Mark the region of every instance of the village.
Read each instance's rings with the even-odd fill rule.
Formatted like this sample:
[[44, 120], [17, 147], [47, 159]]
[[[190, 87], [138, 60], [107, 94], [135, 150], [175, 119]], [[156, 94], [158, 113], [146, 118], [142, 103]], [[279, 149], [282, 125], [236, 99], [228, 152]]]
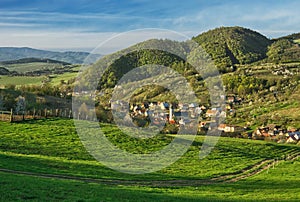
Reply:
[[[211, 130], [216, 129], [222, 132], [222, 136], [234, 137], [261, 140], [271, 141], [279, 143], [292, 143], [297, 144], [300, 140], [300, 131], [296, 128], [289, 128], [287, 129], [279, 125], [273, 124], [269, 124], [257, 127], [257, 128], [251, 131], [249, 126], [242, 126], [223, 123], [219, 123], [216, 128], [212, 128], [210, 123], [215, 123], [217, 118], [222, 118], [224, 119], [228, 116], [234, 115], [235, 111], [235, 105], [241, 105], [242, 99], [234, 95], [226, 96], [226, 104], [224, 110], [220, 107], [210, 108], [206, 106], [195, 103], [184, 104], [180, 103], [156, 102], [146, 102], [139, 104], [130, 104], [129, 109], [131, 118], [138, 120], [145, 120], [152, 121], [157, 124], [161, 121], [165, 121], [166, 125], [173, 125], [177, 127], [187, 127], [192, 120], [198, 119], [198, 134]], [[118, 104], [124, 105], [126, 103], [118, 102]], [[116, 109], [117, 107], [112, 106], [112, 109]]]

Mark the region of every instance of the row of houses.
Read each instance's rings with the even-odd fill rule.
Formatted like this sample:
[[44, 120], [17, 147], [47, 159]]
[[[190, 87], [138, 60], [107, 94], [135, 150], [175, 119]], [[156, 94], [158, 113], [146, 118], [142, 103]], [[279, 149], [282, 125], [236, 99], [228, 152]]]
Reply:
[[[215, 117], [226, 118], [227, 113], [232, 114], [234, 113], [233, 105], [241, 103], [241, 99], [234, 95], [228, 96], [223, 96], [223, 99], [226, 99], [227, 106], [223, 108], [219, 107], [209, 108], [203, 105], [196, 103], [180, 103], [158, 102], [145, 102], [138, 104], [133, 104], [120, 100], [114, 101], [110, 101], [111, 105], [111, 109], [118, 111], [125, 112], [129, 110], [130, 116], [133, 118], [140, 118], [153, 117], [157, 119], [164, 120], [172, 124], [176, 123], [182, 125], [184, 125], [190, 121], [190, 119], [198, 119], [200, 116], [209, 122], [209, 121], [214, 120]], [[229, 131], [233, 131], [234, 129], [229, 130], [226, 126], [223, 130], [220, 126], [220, 130]], [[200, 122], [199, 128], [203, 127]]]
[[[186, 120], [183, 119], [190, 119], [198, 118], [203, 112], [206, 108], [205, 106], [199, 106], [199, 105], [195, 103], [185, 104], [180, 104], [182, 103], [177, 104], [164, 102], [152, 102], [150, 103], [134, 104], [130, 104], [129, 109], [131, 117], [136, 117], [140, 116], [145, 117], [153, 117], [163, 119], [162, 117], [166, 117], [168, 122], [171, 123], [177, 123], [174, 121], [180, 118], [180, 124], [185, 124]], [[113, 105], [113, 109], [117, 107]]]
[[274, 124], [270, 124], [270, 125], [264, 127], [260, 127], [255, 130], [252, 135], [252, 136], [257, 137], [262, 137], [274, 139], [278, 139], [278, 142], [295, 143], [299, 142], [300, 138], [300, 133], [299, 129], [293, 128], [288, 129], [288, 130], [283, 128], [280, 126]]
[[[228, 112], [232, 112], [234, 109], [227, 106], [231, 106], [240, 102], [241, 100], [236, 102], [237, 98], [227, 97], [230, 98], [226, 100], [227, 104], [224, 110], [220, 107], [210, 108], [200, 105], [196, 103], [184, 104], [180, 103], [178, 104], [174, 103], [162, 102], [147, 102], [140, 104], [129, 104], [121, 101], [119, 102], [113, 102], [112, 109], [116, 108], [116, 109], [121, 106], [128, 111], [128, 106], [131, 117], [152, 117], [154, 121], [158, 121], [163, 120], [172, 124], [185, 125], [185, 126], [189, 124], [193, 118], [197, 118], [201, 115], [204, 119], [199, 123], [199, 129], [211, 130], [214, 125], [218, 130], [225, 133], [229, 133], [246, 134], [247, 128], [228, 124], [221, 124], [217, 125], [214, 121], [214, 117], [223, 117], [225, 118]], [[270, 138], [279, 142], [283, 142], [292, 143], [299, 142], [300, 138], [300, 134], [299, 130], [295, 129], [290, 129], [288, 130], [284, 129], [280, 126], [273, 124], [264, 127], [260, 127], [256, 129], [253, 133], [247, 133], [248, 138], [262, 137], [258, 139]]]

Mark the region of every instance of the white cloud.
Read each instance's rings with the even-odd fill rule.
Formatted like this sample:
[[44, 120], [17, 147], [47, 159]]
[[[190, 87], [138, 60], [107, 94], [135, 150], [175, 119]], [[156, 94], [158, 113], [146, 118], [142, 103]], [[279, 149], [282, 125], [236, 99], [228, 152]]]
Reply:
[[42, 25], [40, 24], [24, 23], [12, 23], [0, 22], [0, 28], [3, 27], [32, 27]]
[[127, 32], [99, 32], [95, 33], [73, 32], [41, 32], [37, 31], [25, 32], [12, 32], [8, 31], [0, 33], [0, 38], [2, 39], [0, 42], [0, 46], [29, 47], [41, 49], [53, 49], [70, 50], [89, 49], [93, 49], [97, 48], [96, 53], [106, 54], [111, 53], [121, 49], [125, 48], [142, 41], [155, 38], [160, 39], [168, 38], [174, 40], [186, 40], [190, 37], [185, 35], [187, 33], [179, 33], [172, 31], [168, 30], [156, 29], [142, 29], [140, 30], [135, 30]]
[[76, 49], [91, 48], [95, 47], [100, 43], [104, 41], [114, 35], [116, 33], [109, 33], [111, 32], [103, 33], [85, 33], [63, 32], [40, 32], [35, 32], [1, 32], [0, 35], [1, 40], [0, 42], [0, 46], [5, 46], [10, 47], [8, 46], [23, 47], [29, 47], [43, 49]]
[[[24, 11], [0, 10], [0, 46], [26, 46], [44, 49], [71, 49], [94, 48], [106, 40], [126, 30], [151, 26], [163, 27], [176, 30], [190, 37], [213, 28], [221, 26], [243, 26], [260, 32], [271, 38], [293, 33], [300, 31], [300, 16], [298, 13], [300, 2], [288, 3], [275, 7], [271, 5], [268, 8], [267, 3], [251, 4], [247, 7], [242, 4], [224, 2], [203, 8], [196, 13], [187, 11], [185, 15], [174, 17], [177, 15], [159, 16], [155, 16], [148, 18], [140, 13], [135, 14], [134, 9], [125, 11], [122, 13], [111, 13], [106, 12], [98, 13], [87, 13], [71, 14], [55, 12]], [[110, 44], [102, 47], [102, 53], [106, 53], [126, 47], [142, 40], [155, 37], [150, 33], [145, 31], [138, 34], [127, 33], [127, 38], [110, 41]], [[163, 35], [156, 34], [156, 37], [162, 37]]]

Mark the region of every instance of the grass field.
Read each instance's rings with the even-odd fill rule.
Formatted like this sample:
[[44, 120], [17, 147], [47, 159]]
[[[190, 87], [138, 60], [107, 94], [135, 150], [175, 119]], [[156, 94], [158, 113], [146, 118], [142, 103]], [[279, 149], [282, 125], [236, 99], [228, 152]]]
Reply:
[[6, 64], [5, 67], [6, 68], [10, 71], [15, 71], [19, 73], [32, 72], [30, 71], [44, 70], [48, 69], [50, 70], [54, 69], [63, 68], [63, 65], [61, 64], [55, 63], [37, 62], [34, 62], [30, 63], [26, 63], [10, 64]]
[[71, 79], [77, 77], [78, 73], [76, 72], [66, 72], [68, 73], [53, 75], [51, 77], [51, 81], [49, 82], [53, 85], [57, 85], [60, 84], [63, 79], [66, 82]]
[[300, 198], [299, 177], [294, 171], [298, 169], [300, 165], [298, 160], [293, 162], [285, 162], [280, 164], [273, 169], [264, 172], [258, 175], [239, 182], [227, 184], [216, 184], [193, 187], [192, 186], [184, 187], [150, 187], [115, 185], [115, 186], [69, 180], [46, 179], [21, 175], [9, 174], [0, 172], [1, 192], [0, 201], [22, 201], [26, 200], [33, 201], [55, 201], [59, 200], [68, 201], [159, 201], [249, 201], [299, 201]]
[[300, 39], [297, 39], [292, 42], [296, 43], [300, 44]]
[[[47, 77], [45, 76], [12, 76], [14, 77], [8, 76], [0, 76], [0, 86], [11, 85], [17, 85], [15, 86], [24, 85], [41, 85], [43, 80]], [[63, 80], [66, 82], [71, 79], [76, 77], [78, 73], [74, 72], [75, 73], [66, 72], [68, 73], [52, 75], [50, 83], [53, 85], [58, 85], [62, 82], [60, 81]]]
[[[300, 164], [299, 160], [293, 161], [282, 161], [269, 169], [251, 177], [233, 183], [225, 182], [209, 184], [194, 184], [200, 180], [207, 180], [237, 173], [265, 160], [283, 159], [292, 154], [300, 154], [300, 147], [293, 145], [282, 145], [260, 141], [241, 139], [221, 138], [212, 153], [206, 159], [198, 160], [199, 150], [204, 138], [199, 136], [184, 156], [175, 163], [160, 171], [151, 174], [133, 175], [121, 173], [110, 169], [93, 159], [82, 145], [76, 133], [72, 120], [62, 119], [50, 119], [48, 120], [36, 120], [23, 123], [12, 123], [0, 122], [0, 169], [6, 169], [33, 173], [37, 176], [29, 176], [25, 174], [17, 174], [0, 172], [1, 196], [1, 201], [32, 200], [38, 201], [53, 200], [82, 201], [200, 201], [216, 200], [229, 201], [251, 200], [256, 201], [268, 201], [272, 200], [289, 201], [300, 199], [299, 176], [295, 171]], [[134, 153], [148, 152], [162, 147], [172, 140], [172, 136], [159, 136], [151, 140], [138, 141], [126, 136], [119, 131], [117, 127], [107, 124], [100, 124], [110, 141], [121, 148]], [[58, 179], [43, 179], [38, 175], [48, 175], [73, 176], [74, 180]], [[75, 178], [83, 178], [116, 181], [114, 185], [103, 182], [83, 182]], [[145, 186], [138, 186], [139, 182], [147, 184], [157, 180], [157, 184]], [[167, 185], [173, 180], [180, 183], [174, 187]], [[183, 186], [179, 186], [182, 181], [189, 182]], [[136, 182], [128, 186], [129, 181]]]
[[41, 83], [45, 78], [44, 76], [33, 77], [29, 76], [12, 76], [14, 77], [8, 76], [0, 76], [0, 86], [11, 85], [40, 85]]

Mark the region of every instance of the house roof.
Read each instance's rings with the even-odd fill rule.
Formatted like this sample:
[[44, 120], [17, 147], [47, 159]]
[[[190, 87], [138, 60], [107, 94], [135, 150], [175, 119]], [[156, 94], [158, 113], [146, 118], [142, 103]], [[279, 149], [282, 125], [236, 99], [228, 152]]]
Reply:
[[288, 139], [295, 141], [298, 141], [299, 139], [300, 138], [296, 135], [292, 135], [294, 136], [290, 136]]
[[217, 110], [213, 110], [209, 109], [210, 110], [207, 110], [206, 114], [216, 114], [217, 112]]

